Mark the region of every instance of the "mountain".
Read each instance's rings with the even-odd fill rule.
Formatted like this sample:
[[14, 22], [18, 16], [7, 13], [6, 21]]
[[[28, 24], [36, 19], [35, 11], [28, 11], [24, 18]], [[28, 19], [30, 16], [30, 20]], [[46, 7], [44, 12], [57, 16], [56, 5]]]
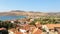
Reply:
[[17, 10], [13, 10], [9, 12], [4, 12], [0, 13], [0, 16], [3, 15], [1, 16], [6, 15], [20, 15], [31, 16], [36, 16], [34, 15], [38, 16], [42, 15], [40, 16], [45, 15], [47, 14], [41, 12], [37, 12], [29, 11], [29, 12]]
[[60, 12], [54, 13], [48, 13], [38, 12], [30, 11], [26, 11], [16, 10], [12, 10], [9, 12], [0, 12], [0, 16], [15, 16], [13, 15], [18, 16], [22, 15], [25, 16], [60, 16]]
[[60, 16], [60, 12], [55, 12], [57, 13], [47, 13], [48, 15], [53, 16]]

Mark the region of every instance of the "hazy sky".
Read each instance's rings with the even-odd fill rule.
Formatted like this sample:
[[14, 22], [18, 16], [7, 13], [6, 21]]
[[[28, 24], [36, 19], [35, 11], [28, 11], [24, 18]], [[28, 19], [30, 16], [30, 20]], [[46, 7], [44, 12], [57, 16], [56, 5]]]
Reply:
[[53, 11], [58, 12], [60, 12], [60, 0], [0, 0], [0, 13], [1, 11], [10, 10], [23, 10], [34, 11], [47, 12], [53, 12], [51, 11], [55, 12]]

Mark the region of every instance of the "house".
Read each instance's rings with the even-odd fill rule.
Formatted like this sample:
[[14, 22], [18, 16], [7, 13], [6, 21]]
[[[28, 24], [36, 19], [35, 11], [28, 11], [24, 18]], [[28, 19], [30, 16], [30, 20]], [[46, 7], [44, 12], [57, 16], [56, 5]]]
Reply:
[[37, 21], [36, 24], [35, 22], [36, 27], [41, 27], [43, 25], [39, 24], [41, 23]]
[[26, 24], [22, 27], [26, 30], [29, 30], [30, 26], [31, 25]]
[[15, 32], [15, 34], [24, 34], [21, 32]]
[[46, 24], [47, 26], [50, 30], [54, 30], [55, 28], [60, 27], [60, 24]]
[[35, 28], [32, 33], [33, 34], [41, 34], [42, 32], [43, 31], [37, 28]]

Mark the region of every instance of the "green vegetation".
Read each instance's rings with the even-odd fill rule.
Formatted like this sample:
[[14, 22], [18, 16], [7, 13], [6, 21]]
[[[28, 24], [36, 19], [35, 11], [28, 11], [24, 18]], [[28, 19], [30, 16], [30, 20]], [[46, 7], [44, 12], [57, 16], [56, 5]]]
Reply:
[[41, 24], [59, 24], [60, 22], [60, 18], [52, 16], [48, 16], [44, 17], [44, 16], [37, 19], [33, 19], [35, 20], [31, 23], [29, 23], [34, 25], [34, 22], [35, 24], [38, 20], [40, 23]]
[[15, 24], [8, 22], [0, 21], [0, 28], [3, 27], [7, 29], [14, 28], [16, 27], [16, 24]]

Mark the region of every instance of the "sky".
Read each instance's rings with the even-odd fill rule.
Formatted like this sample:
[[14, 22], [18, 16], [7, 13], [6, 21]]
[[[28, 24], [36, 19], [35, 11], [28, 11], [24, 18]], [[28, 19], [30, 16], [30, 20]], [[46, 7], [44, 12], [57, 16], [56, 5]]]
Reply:
[[60, 0], [0, 0], [0, 12], [10, 10], [20, 10], [29, 11], [33, 11], [46, 12], [60, 12]]

